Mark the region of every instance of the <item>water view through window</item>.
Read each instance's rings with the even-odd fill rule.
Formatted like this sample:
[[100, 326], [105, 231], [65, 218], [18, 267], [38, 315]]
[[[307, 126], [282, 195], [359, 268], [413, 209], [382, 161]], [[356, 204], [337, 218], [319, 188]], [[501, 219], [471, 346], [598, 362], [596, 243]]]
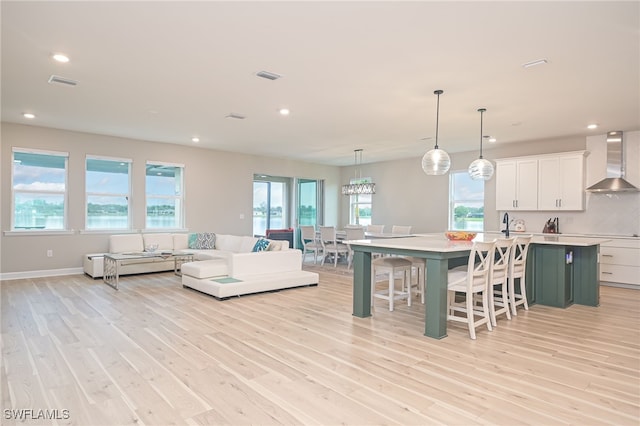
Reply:
[[471, 179], [467, 171], [463, 171], [450, 173], [450, 188], [449, 229], [456, 230], [483, 231], [484, 227], [484, 181]]

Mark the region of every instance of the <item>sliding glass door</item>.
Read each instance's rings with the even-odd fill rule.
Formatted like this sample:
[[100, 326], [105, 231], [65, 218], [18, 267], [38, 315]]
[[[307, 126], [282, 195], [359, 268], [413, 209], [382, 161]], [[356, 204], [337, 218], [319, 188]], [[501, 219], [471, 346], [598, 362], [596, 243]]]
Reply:
[[299, 240], [299, 225], [306, 225], [318, 226], [323, 223], [323, 180], [293, 178], [261, 175], [255, 174], [253, 184], [253, 235], [258, 236], [265, 236], [268, 229], [285, 229], [291, 227], [295, 229], [296, 234], [294, 247], [301, 247]]
[[296, 228], [297, 236], [296, 240], [297, 244], [296, 247], [302, 247], [302, 243], [299, 238], [300, 238], [299, 226], [304, 225], [311, 225], [316, 227], [323, 223], [323, 181], [319, 180], [303, 179], [297, 179], [296, 210]]
[[265, 236], [268, 229], [280, 229], [289, 228], [287, 195], [288, 187], [286, 178], [279, 178], [264, 176], [255, 176], [253, 186], [253, 234], [257, 236]]

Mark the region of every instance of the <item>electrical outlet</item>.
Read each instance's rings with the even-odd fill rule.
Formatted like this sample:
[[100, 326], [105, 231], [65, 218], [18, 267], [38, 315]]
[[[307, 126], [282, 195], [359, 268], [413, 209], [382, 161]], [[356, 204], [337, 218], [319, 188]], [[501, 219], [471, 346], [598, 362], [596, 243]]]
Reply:
[[47, 257], [53, 257], [53, 251], [52, 249], [48, 249], [47, 252]]
[[239, 216], [240, 219], [244, 219], [245, 217], [245, 215], [241, 213]]

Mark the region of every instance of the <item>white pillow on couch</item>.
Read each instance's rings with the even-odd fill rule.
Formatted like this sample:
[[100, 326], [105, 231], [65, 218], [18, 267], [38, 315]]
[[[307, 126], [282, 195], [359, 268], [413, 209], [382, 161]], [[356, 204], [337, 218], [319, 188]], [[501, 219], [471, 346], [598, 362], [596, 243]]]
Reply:
[[149, 234], [143, 234], [144, 246], [145, 250], [148, 246], [157, 245], [156, 251], [172, 251], [174, 246], [173, 241], [173, 236], [168, 233], [153, 233]]

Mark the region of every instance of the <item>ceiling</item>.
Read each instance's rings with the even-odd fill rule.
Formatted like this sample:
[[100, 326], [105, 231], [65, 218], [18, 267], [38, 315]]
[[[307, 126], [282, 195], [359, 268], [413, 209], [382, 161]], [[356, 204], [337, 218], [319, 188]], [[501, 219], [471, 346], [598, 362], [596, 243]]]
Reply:
[[[640, 129], [640, 2], [614, 2], [304, 2], [119, 2], [73, 1], [22, 2], [2, 1], [2, 121], [308, 161], [328, 165], [348, 165], [354, 162], [353, 149], [363, 149], [363, 163], [421, 156], [435, 144], [436, 90], [440, 89], [439, 147], [452, 153], [479, 149], [480, 115], [476, 109], [484, 107], [484, 134], [497, 138], [494, 145]], [[75, 87], [47, 83], [51, 74], [78, 81]], [[63, 65], [52, 60], [51, 54], [59, 52], [67, 54], [71, 61]], [[273, 81], [255, 76], [262, 69], [283, 76]], [[524, 69], [523, 64], [545, 58], [548, 63]], [[282, 107], [291, 109], [289, 117], [278, 114]], [[225, 118], [231, 113], [245, 115], [245, 119]], [[589, 123], [599, 123], [599, 130], [586, 130]], [[33, 112], [37, 118], [25, 120], [23, 112]]]

